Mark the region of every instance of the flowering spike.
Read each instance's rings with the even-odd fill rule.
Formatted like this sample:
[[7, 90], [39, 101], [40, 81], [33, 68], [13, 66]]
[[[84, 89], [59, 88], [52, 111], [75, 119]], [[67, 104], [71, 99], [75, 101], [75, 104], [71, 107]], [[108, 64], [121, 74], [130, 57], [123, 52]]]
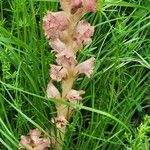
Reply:
[[[94, 27], [84, 20], [79, 21], [84, 13], [93, 12], [96, 10], [97, 0], [60, 0], [60, 4], [63, 11], [57, 12], [54, 13], [50, 12], [44, 17], [43, 22], [43, 27], [45, 35], [49, 42], [52, 48], [55, 53], [56, 59], [56, 65], [50, 64], [50, 74], [51, 80], [48, 84], [47, 89], [47, 98], [53, 98], [62, 99], [65, 103], [65, 101], [73, 103], [81, 103], [82, 97], [80, 96], [86, 92], [83, 91], [79, 91], [72, 89], [74, 81], [75, 81], [77, 76], [81, 74], [85, 74], [89, 79], [93, 71], [95, 57], [94, 56], [82, 63], [78, 64], [76, 57], [77, 51], [78, 53], [79, 48], [92, 42], [91, 38], [94, 33]], [[59, 134], [56, 135], [56, 140], [54, 144], [54, 150], [62, 150], [62, 142], [64, 137], [66, 126], [73, 113], [76, 109], [75, 107], [70, 107], [63, 104], [56, 104], [55, 105], [57, 113], [57, 117], [52, 119], [55, 124], [56, 122], [56, 127], [58, 128]], [[59, 84], [63, 85], [61, 87], [62, 93], [60, 94], [57, 88], [52, 83], [53, 80], [58, 81], [63, 81]]]

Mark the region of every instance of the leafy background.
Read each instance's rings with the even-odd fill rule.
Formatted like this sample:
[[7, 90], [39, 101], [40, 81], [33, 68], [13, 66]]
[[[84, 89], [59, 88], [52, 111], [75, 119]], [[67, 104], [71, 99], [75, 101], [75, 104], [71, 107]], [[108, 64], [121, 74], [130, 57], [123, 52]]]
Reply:
[[[99, 4], [96, 13], [87, 14], [84, 18], [97, 27], [91, 44], [81, 49], [77, 59], [81, 61], [94, 55], [96, 59], [93, 77], [89, 80], [85, 76], [77, 80], [74, 86], [75, 89], [82, 89], [86, 91], [83, 101], [83, 107], [75, 113], [68, 126], [64, 144], [64, 150], [84, 150], [88, 149], [97, 150], [149, 150], [150, 134], [150, 101], [150, 10], [150, 0], [99, 0]], [[0, 0], [0, 150], [17, 150], [20, 136], [27, 134], [29, 130], [37, 127], [50, 137], [50, 129], [53, 125], [51, 122], [51, 118], [56, 115], [56, 111], [54, 107], [54, 99], [46, 99], [45, 94], [46, 86], [49, 80], [49, 64], [55, 62], [55, 58], [44, 36], [42, 28], [42, 19], [48, 10], [55, 11], [59, 10], [59, 3], [55, 0]]]

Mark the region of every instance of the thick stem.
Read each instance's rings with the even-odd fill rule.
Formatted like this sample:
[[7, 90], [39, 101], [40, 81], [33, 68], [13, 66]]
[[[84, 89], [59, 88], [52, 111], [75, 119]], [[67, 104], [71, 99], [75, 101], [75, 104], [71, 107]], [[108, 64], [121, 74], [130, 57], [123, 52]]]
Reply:
[[67, 79], [62, 82], [62, 98], [65, 99], [65, 98], [68, 93], [72, 88], [74, 80], [74, 77], [71, 77]]
[[55, 142], [55, 144], [53, 148], [53, 150], [61, 150], [62, 148], [63, 143], [65, 134], [66, 126], [62, 128], [57, 128], [57, 132], [56, 130], [57, 134], [56, 132], [57, 136], [56, 138], [57, 140]]
[[[64, 128], [57, 128], [57, 135], [56, 139], [58, 140], [55, 141], [54, 150], [61, 150], [62, 148], [63, 143], [65, 134], [66, 126], [62, 127]], [[71, 77], [67, 79], [62, 82], [62, 99], [66, 100], [65, 99], [67, 94], [72, 88], [73, 84], [75, 78], [73, 77]], [[62, 107], [62, 109], [57, 110], [58, 116], [59, 116], [63, 115], [66, 119], [67, 121], [70, 117], [69, 115], [68, 117], [69, 111], [69, 110], [67, 106], [63, 106], [65, 107]]]

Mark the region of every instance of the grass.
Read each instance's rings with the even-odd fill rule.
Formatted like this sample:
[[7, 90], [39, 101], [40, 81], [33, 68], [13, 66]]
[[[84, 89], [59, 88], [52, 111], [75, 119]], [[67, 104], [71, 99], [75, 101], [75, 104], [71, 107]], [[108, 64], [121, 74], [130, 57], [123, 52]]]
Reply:
[[[80, 54], [78, 56], [78, 60], [82, 61], [89, 57], [94, 55], [96, 59], [93, 77], [89, 80], [81, 76], [74, 85], [75, 89], [81, 89], [86, 91], [83, 101], [83, 106], [74, 115], [69, 125], [65, 139], [64, 146], [64, 150], [84, 150], [88, 149], [97, 150], [149, 150], [149, 135], [147, 134], [150, 130], [150, 119], [145, 115], [150, 115], [150, 52], [150, 4], [149, 0], [128, 0], [124, 1], [110, 0], [101, 1], [96, 13], [86, 15], [85, 18], [92, 24], [96, 26], [95, 35], [91, 44], [80, 50]], [[43, 34], [42, 25], [42, 19], [47, 10], [57, 11], [59, 7], [58, 2], [53, 0], [0, 0], [0, 150], [17, 150], [19, 139], [21, 135], [26, 135], [30, 129], [38, 127], [46, 134], [50, 136], [49, 129], [53, 126], [51, 119], [56, 113], [53, 101], [60, 102], [55, 100], [45, 98], [45, 92], [46, 86], [49, 80], [49, 64], [54, 63], [55, 58]]]

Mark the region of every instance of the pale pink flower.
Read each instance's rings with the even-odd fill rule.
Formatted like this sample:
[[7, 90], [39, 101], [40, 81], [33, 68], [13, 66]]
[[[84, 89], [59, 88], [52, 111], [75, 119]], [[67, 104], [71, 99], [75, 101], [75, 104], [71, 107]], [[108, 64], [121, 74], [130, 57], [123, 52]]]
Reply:
[[75, 66], [77, 63], [76, 57], [74, 53], [70, 50], [65, 50], [55, 56], [57, 57], [56, 61], [58, 64], [59, 65], [60, 65], [66, 68], [73, 66]]
[[59, 92], [57, 88], [56, 88], [52, 82], [51, 80], [48, 84], [47, 89], [47, 97], [50, 98], [58, 98], [59, 99], [61, 97]]
[[80, 63], [80, 64], [76, 66], [77, 74], [80, 75], [78, 74], [83, 74], [87, 75], [88, 78], [90, 78], [90, 77], [93, 72], [94, 66], [94, 62], [95, 58], [93, 57], [91, 57], [91, 58], [87, 60], [82, 63]]
[[50, 147], [51, 142], [49, 138], [48, 137], [44, 137], [44, 138], [39, 139], [37, 147], [37, 150], [47, 150], [48, 147]]
[[35, 129], [30, 131], [30, 135], [31, 139], [35, 142], [38, 142], [39, 140], [40, 135], [41, 137], [41, 131], [37, 128]]
[[55, 52], [59, 53], [66, 49], [67, 49], [65, 44], [59, 39], [55, 39], [51, 41], [51, 46], [54, 50]]
[[86, 12], [95, 12], [96, 11], [97, 1], [98, 0], [71, 0], [70, 3], [71, 7], [74, 11], [75, 8], [76, 10], [81, 8], [85, 9]]
[[57, 116], [55, 119], [55, 121], [57, 128], [63, 128], [67, 125], [67, 121], [64, 116], [60, 115], [62, 116]]
[[21, 148], [26, 148], [28, 150], [47, 150], [48, 147], [50, 147], [51, 142], [49, 138], [47, 137], [42, 137], [41, 135], [41, 131], [38, 129], [33, 129], [35, 130], [31, 130], [29, 134], [29, 136], [21, 136], [21, 140], [20, 143]]
[[98, 0], [82, 0], [84, 4], [83, 4], [87, 12], [95, 12], [96, 11], [97, 1]]
[[30, 136], [23, 136], [22, 134], [21, 139], [19, 145], [21, 148], [26, 148], [28, 150], [32, 150], [32, 146], [30, 145], [31, 141], [31, 140]]
[[60, 33], [60, 32], [65, 30], [66, 29], [68, 25], [68, 21], [66, 17], [66, 16], [63, 11], [59, 11], [61, 12], [54, 12], [56, 13], [48, 12], [48, 13], [45, 17], [44, 15], [43, 22], [43, 29], [45, 33], [46, 38], [48, 39], [53, 38], [51, 39], [58, 38]]
[[82, 45], [83, 44], [84, 45], [88, 44], [92, 41], [91, 37], [93, 36], [94, 32], [94, 27], [89, 24], [88, 22], [84, 21], [80, 21], [76, 28], [76, 29], [73, 36], [75, 40], [77, 43], [77, 44]]
[[71, 89], [73, 90], [70, 90], [66, 97], [68, 101], [72, 102], [73, 103], [77, 103], [81, 101], [82, 99], [81, 95], [85, 93], [84, 91], [78, 91]]
[[66, 69], [61, 66], [59, 66], [51, 64], [50, 67], [50, 77], [54, 80], [58, 81], [58, 82], [62, 80], [62, 79], [66, 77], [67, 71]]

